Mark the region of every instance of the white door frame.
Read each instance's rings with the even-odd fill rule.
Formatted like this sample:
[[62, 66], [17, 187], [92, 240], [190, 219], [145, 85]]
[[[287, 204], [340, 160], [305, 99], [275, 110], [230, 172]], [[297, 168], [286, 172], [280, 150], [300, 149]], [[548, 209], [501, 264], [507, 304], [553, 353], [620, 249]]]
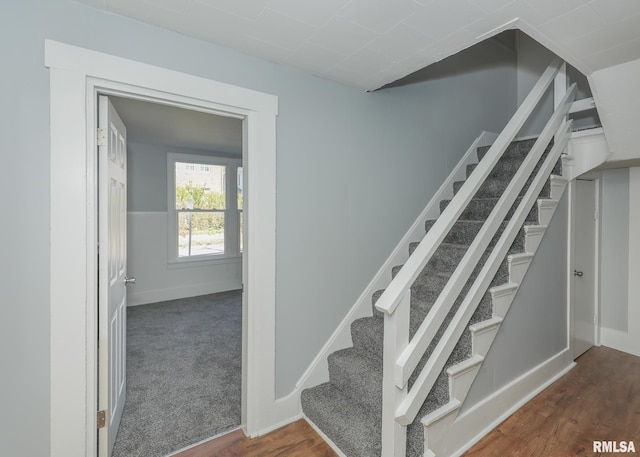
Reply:
[[[600, 242], [601, 220], [600, 216], [601, 200], [601, 172], [593, 172], [580, 176], [581, 179], [591, 180], [595, 182], [595, 187], [594, 194], [596, 213], [598, 216], [595, 225], [594, 248], [594, 263], [593, 268], [595, 281], [594, 288], [594, 341], [596, 346], [600, 345], [600, 263]], [[573, 273], [575, 262], [575, 254], [573, 246], [574, 242], [574, 233], [576, 213], [576, 184], [574, 179], [569, 184], [569, 216], [567, 248], [568, 254], [567, 287], [568, 311], [567, 328], [567, 345], [572, 355], [574, 350], [573, 343], [574, 295], [572, 286], [573, 282]]]
[[156, 101], [186, 108], [242, 118], [244, 134], [243, 157], [250, 197], [247, 203], [247, 255], [243, 261], [248, 281], [245, 285], [246, 307], [243, 311], [243, 427], [248, 435], [255, 436], [272, 428], [285, 418], [278, 417], [275, 396], [275, 212], [276, 123], [278, 99], [274, 96], [45, 39], [45, 65], [50, 71], [50, 394], [50, 456], [79, 457], [96, 456], [97, 361], [97, 165], [95, 133], [97, 126], [97, 93], [103, 93]]

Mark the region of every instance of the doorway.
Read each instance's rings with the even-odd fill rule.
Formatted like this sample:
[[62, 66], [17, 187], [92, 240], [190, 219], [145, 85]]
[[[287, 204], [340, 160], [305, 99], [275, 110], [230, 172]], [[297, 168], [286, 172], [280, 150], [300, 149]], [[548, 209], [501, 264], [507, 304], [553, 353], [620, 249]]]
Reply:
[[571, 318], [570, 341], [574, 360], [597, 343], [597, 328], [598, 280], [599, 276], [598, 263], [598, 189], [599, 179], [577, 178], [573, 185], [573, 214], [571, 228], [570, 294], [571, 298], [570, 308]]
[[45, 40], [45, 64], [50, 74], [50, 261], [52, 265], [50, 279], [50, 339], [51, 457], [95, 456], [97, 451], [97, 336], [97, 167], [96, 160], [97, 93], [148, 100], [241, 118], [243, 123], [243, 152], [246, 177], [245, 187], [257, 196], [245, 210], [253, 216], [244, 243], [252, 248], [243, 265], [246, 280], [243, 304], [243, 373], [242, 424], [246, 435], [256, 436], [284, 419], [276, 406], [275, 395], [275, 122], [277, 112], [277, 97], [57, 42]]
[[[243, 202], [249, 197], [243, 192], [242, 143], [242, 120], [111, 95], [99, 97], [99, 128], [106, 132], [98, 146], [100, 210], [99, 214], [100, 240], [99, 273], [101, 294], [99, 298], [99, 409], [106, 412], [106, 426], [98, 431], [99, 456], [164, 455], [240, 427], [242, 350], [242, 260]], [[122, 311], [108, 315], [106, 305], [116, 286], [124, 292], [126, 282], [126, 305]], [[120, 200], [111, 198], [109, 183], [114, 180], [110, 166], [113, 162], [125, 176], [118, 188], [124, 191]], [[106, 274], [119, 260], [110, 256], [123, 258], [121, 273], [127, 281], [107, 281]], [[117, 210], [120, 201], [127, 203], [121, 215]], [[116, 240], [117, 249], [110, 249], [111, 240]], [[111, 144], [114, 138], [122, 138], [122, 143]], [[126, 379], [126, 389], [116, 378]], [[123, 222], [107, 221], [115, 216]]]

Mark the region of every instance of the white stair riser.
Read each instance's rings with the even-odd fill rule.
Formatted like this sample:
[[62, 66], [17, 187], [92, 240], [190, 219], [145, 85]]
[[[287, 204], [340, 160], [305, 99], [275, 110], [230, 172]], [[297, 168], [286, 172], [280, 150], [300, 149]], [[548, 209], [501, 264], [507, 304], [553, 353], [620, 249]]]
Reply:
[[567, 184], [567, 179], [551, 175], [551, 183], [550, 198], [556, 200], [560, 199], [562, 195]]
[[517, 291], [518, 285], [513, 283], [509, 288], [494, 288], [491, 292], [492, 299], [493, 315], [502, 318], [504, 318]]
[[[477, 331], [472, 331], [472, 347], [473, 353], [484, 357], [487, 353], [500, 328], [500, 322], [490, 327]], [[514, 299], [512, 295], [509, 304]]]
[[459, 409], [459, 407], [437, 420], [425, 425], [424, 432], [424, 442], [425, 456], [429, 455], [434, 456], [439, 455], [448, 429], [449, 429], [457, 416]]
[[456, 375], [449, 376], [449, 388], [450, 396], [462, 402], [466, 397], [477, 374], [481, 366], [481, 361], [478, 364]]
[[518, 257], [514, 259], [509, 259], [509, 281], [513, 283], [521, 283], [527, 271], [531, 261], [531, 257]]
[[542, 239], [544, 235], [545, 230], [537, 228], [535, 229], [528, 227], [529, 230], [525, 229], [525, 251], [531, 253], [535, 252], [540, 244]]
[[547, 225], [549, 224], [557, 206], [558, 201], [554, 200], [541, 200], [543, 199], [537, 201], [538, 207], [538, 216], [539, 224], [543, 225]]

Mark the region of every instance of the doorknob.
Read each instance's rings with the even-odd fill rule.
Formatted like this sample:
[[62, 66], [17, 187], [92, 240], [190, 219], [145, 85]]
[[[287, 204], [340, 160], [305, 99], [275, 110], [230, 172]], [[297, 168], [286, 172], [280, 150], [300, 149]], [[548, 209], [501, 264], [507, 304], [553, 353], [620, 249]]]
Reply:
[[125, 286], [129, 284], [135, 284], [136, 282], [136, 278], [134, 277], [127, 277], [125, 276], [124, 282]]
[[[574, 270], [573, 275], [574, 273], [574, 276], [582, 277], [583, 276], [583, 272], [581, 271]], [[135, 278], [134, 279], [135, 281]]]

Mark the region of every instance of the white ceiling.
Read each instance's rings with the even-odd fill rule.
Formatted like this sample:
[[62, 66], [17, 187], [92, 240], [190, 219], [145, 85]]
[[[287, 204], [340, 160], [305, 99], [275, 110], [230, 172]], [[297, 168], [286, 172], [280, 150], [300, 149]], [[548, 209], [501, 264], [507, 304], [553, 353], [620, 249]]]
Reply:
[[240, 155], [242, 151], [242, 120], [165, 105], [125, 98], [110, 96], [110, 99], [127, 128], [128, 141], [190, 149], [222, 152], [227, 154]]
[[293, 67], [365, 90], [373, 90], [453, 54], [505, 29], [519, 28], [588, 75], [596, 70], [640, 58], [640, 0], [76, 0], [81, 2], [272, 61]]

